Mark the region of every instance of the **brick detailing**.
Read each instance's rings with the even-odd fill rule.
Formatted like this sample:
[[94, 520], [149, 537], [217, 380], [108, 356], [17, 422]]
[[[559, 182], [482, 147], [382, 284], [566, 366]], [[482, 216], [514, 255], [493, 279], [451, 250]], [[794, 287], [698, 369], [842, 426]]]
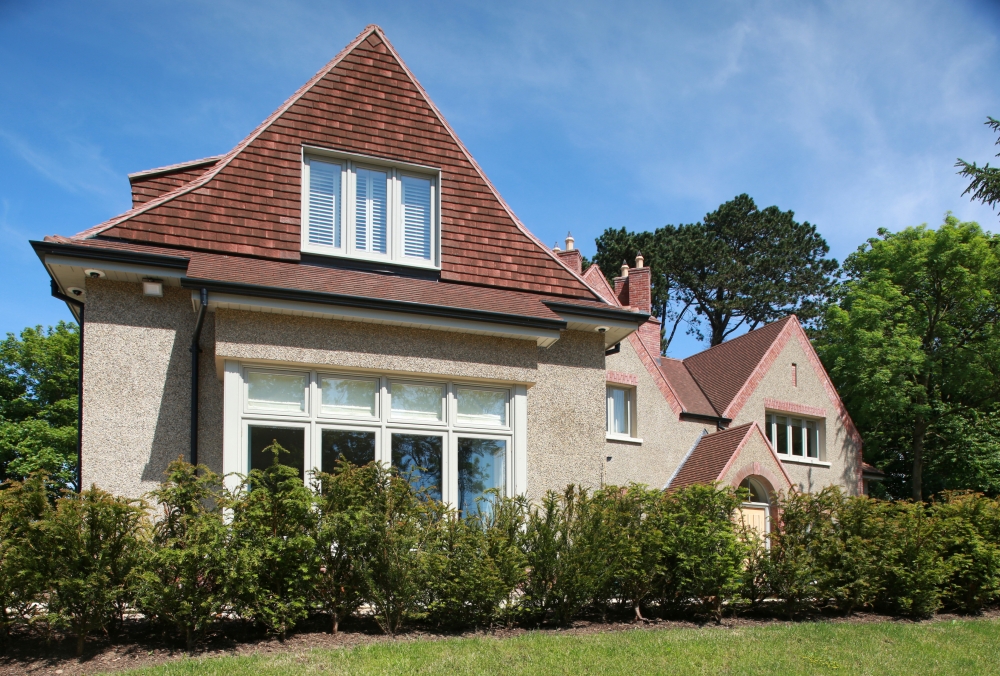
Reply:
[[794, 489], [794, 485], [789, 485], [787, 475], [781, 476], [777, 475], [769, 468], [758, 462], [753, 462], [744, 467], [734, 475], [731, 485], [737, 488], [743, 480], [751, 476], [762, 477], [768, 484], [765, 488], [772, 497], [783, 488], [787, 490]]
[[650, 353], [659, 357], [661, 353], [660, 324], [659, 320], [651, 316], [648, 320], [639, 327], [637, 331], [639, 338]]
[[168, 246], [285, 260], [300, 260], [300, 179], [303, 144], [441, 168], [441, 276], [443, 280], [581, 298], [595, 299], [592, 289], [522, 225], [493, 187], [377, 26], [370, 26], [245, 139], [202, 176], [76, 237], [97, 235]]
[[629, 301], [629, 305], [638, 310], [647, 313], [651, 313], [651, 270], [647, 267], [641, 268], [630, 268], [627, 280]]
[[618, 305], [617, 299], [614, 290], [608, 282], [598, 265], [593, 264], [583, 273], [582, 278], [595, 292], [598, 295], [612, 305]]
[[582, 274], [582, 253], [577, 249], [573, 249], [571, 250], [554, 252], [565, 265], [578, 274]]
[[606, 380], [610, 383], [634, 386], [638, 386], [638, 379], [637, 375], [609, 370], [606, 373]]
[[674, 391], [670, 383], [657, 366], [657, 359], [648, 350], [637, 334], [633, 333], [628, 336], [629, 343], [635, 351], [646, 370], [652, 376], [657, 387], [675, 414], [679, 416], [684, 410], [679, 398]]
[[822, 408], [769, 398], [765, 398], [764, 401], [765, 408], [776, 411], [787, 413], [792, 413], [810, 416], [825, 418], [826, 414], [826, 410]]
[[[779, 490], [783, 487], [790, 490], [794, 485], [783, 464], [758, 424], [754, 422], [740, 427], [750, 427], [718, 476], [722, 478], [738, 461], [739, 455], [748, 442], [754, 435], [758, 436], [770, 453], [775, 465], [779, 470], [785, 481], [778, 480], [774, 474], [769, 475], [761, 473], [772, 483], [772, 487]], [[755, 468], [764, 469], [759, 463], [752, 463]], [[739, 481], [749, 475], [749, 473], [740, 477]], [[736, 476], [741, 476], [743, 469]]]
[[630, 304], [628, 278], [626, 277], [614, 277], [614, 290], [615, 296], [619, 304], [624, 307], [628, 307]]

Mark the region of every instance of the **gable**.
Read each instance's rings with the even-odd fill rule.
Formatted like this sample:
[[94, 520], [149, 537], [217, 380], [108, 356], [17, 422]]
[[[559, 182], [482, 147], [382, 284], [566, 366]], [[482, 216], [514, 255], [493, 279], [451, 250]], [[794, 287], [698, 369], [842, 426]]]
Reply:
[[301, 168], [302, 146], [307, 145], [441, 168], [441, 280], [592, 299], [598, 298], [582, 279], [566, 267], [517, 220], [377, 27], [368, 28], [244, 141], [201, 176], [77, 237], [101, 236], [153, 244], [287, 260], [300, 260]]

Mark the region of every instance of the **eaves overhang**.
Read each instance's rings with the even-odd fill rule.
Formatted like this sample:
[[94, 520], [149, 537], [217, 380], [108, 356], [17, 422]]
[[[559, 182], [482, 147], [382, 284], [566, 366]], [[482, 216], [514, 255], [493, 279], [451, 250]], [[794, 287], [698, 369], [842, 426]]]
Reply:
[[181, 287], [195, 290], [206, 289], [209, 293], [209, 311], [220, 309], [233, 309], [303, 316], [309, 316], [495, 336], [535, 341], [540, 346], [547, 347], [558, 340], [561, 332], [567, 328], [567, 322], [563, 320], [377, 298], [194, 278], [185, 277], [180, 280]]
[[603, 334], [606, 348], [610, 348], [625, 339], [650, 318], [648, 313], [630, 311], [611, 306], [586, 305], [548, 300], [543, 302], [547, 307], [566, 321], [568, 329], [588, 332], [597, 331]]

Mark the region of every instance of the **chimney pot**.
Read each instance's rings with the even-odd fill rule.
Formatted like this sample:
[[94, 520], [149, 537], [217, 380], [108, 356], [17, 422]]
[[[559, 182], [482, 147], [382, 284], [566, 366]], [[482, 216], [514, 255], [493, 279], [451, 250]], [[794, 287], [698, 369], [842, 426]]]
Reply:
[[622, 267], [621, 268], [621, 272], [620, 276], [623, 278], [627, 278], [629, 275], [629, 267], [626, 261], [623, 261]]
[[554, 245], [553, 250], [555, 252], [560, 252], [561, 250], [559, 246], [557, 241]]
[[568, 232], [565, 241], [565, 246], [567, 251], [574, 249], [575, 241], [570, 232]]
[[641, 253], [642, 252], [638, 252], [636, 258], [636, 268], [643, 268], [644, 264], [644, 259]]

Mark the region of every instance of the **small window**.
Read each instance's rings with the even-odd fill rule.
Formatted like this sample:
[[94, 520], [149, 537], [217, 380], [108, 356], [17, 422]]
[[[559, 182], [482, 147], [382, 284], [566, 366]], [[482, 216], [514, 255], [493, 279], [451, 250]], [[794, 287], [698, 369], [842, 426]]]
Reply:
[[406, 433], [392, 433], [391, 438], [391, 457], [392, 465], [399, 470], [400, 474], [412, 482], [415, 488], [431, 499], [441, 500], [443, 481], [443, 437], [438, 435], [426, 435]]
[[474, 514], [477, 508], [488, 513], [490, 501], [486, 497], [487, 491], [497, 490], [500, 496], [505, 495], [507, 444], [505, 439], [488, 439], [459, 437], [458, 442], [458, 511], [464, 515], [471, 510]]
[[458, 387], [455, 392], [457, 410], [456, 417], [456, 424], [462, 426], [493, 427], [507, 427], [508, 392], [504, 390], [489, 390]]
[[278, 373], [266, 371], [250, 371], [247, 375], [247, 409], [253, 411], [269, 411], [287, 413], [304, 413], [306, 409], [306, 393], [309, 381], [308, 374], [296, 374]]
[[797, 364], [792, 362], [791, 367], [791, 378], [793, 387], [797, 387]]
[[427, 422], [439, 422], [443, 420], [443, 407], [445, 390], [444, 385], [403, 383], [396, 383], [391, 384], [391, 419]]
[[392, 166], [380, 166], [367, 161], [357, 162], [350, 156], [336, 158], [324, 156], [306, 156], [303, 166], [303, 229], [302, 250], [309, 253], [379, 260], [423, 267], [437, 267], [439, 222], [437, 211], [438, 175], [433, 169], [424, 175]]
[[[250, 470], [262, 470], [276, 463], [294, 468], [298, 473], [299, 478], [304, 480], [305, 460], [305, 429], [300, 427], [282, 427], [262, 425], [248, 425], [248, 437]], [[273, 445], [278, 444], [279, 449]]]
[[787, 417], [768, 413], [765, 417], [765, 432], [768, 440], [779, 454], [811, 458], [817, 460], [821, 459], [819, 436], [822, 421]]
[[607, 386], [607, 431], [609, 435], [626, 436], [632, 436], [633, 427], [632, 422], [633, 392], [631, 388]]
[[320, 414], [326, 416], [365, 418], [377, 418], [377, 406], [378, 380], [367, 379], [344, 378], [321, 376], [320, 381], [321, 397]]

